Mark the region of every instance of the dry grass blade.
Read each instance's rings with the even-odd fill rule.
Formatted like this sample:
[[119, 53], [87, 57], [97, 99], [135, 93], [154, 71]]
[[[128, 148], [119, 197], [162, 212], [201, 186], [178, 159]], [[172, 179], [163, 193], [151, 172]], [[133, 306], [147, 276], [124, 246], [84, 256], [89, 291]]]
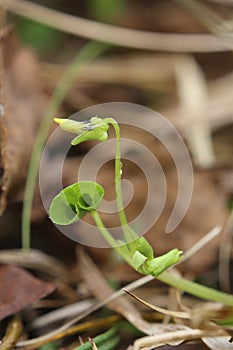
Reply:
[[168, 332], [163, 334], [141, 338], [135, 341], [132, 350], [150, 350], [154, 349], [159, 346], [162, 346], [168, 344], [174, 344], [175, 341], [177, 345], [178, 344], [187, 341], [201, 339], [202, 337], [215, 336], [216, 336], [216, 331], [207, 331], [196, 329], [187, 328], [186, 330], [177, 331], [173, 332]]
[[[119, 289], [119, 290], [112, 294], [107, 298], [105, 300], [95, 304], [95, 305], [82, 313], [82, 314], [77, 316], [70, 321], [66, 323], [62, 326], [57, 329], [39, 337], [24, 341], [21, 341], [16, 344], [17, 347], [27, 347], [31, 348], [33, 347], [37, 347], [37, 344], [46, 343], [47, 343], [56, 336], [63, 332], [67, 330], [73, 325], [79, 321], [86, 317], [95, 311], [104, 306], [109, 302], [110, 302], [124, 294], [124, 293], [123, 289]], [[153, 276], [149, 275], [150, 276], [145, 276], [125, 286], [126, 290], [132, 290], [141, 286], [153, 280], [154, 278]]]
[[[63, 339], [72, 335], [76, 335], [82, 332], [87, 331], [101, 329], [105, 329], [110, 326], [114, 325], [121, 320], [121, 316], [119, 315], [111, 315], [113, 316], [106, 317], [104, 318], [91, 321], [84, 322], [69, 328], [70, 329], [63, 329], [62, 331], [60, 327], [59, 331], [55, 331], [52, 335], [50, 333], [50, 337], [43, 337], [45, 338], [40, 337], [40, 339], [29, 345], [24, 345], [24, 349], [36, 349], [51, 342]], [[20, 343], [15, 344], [18, 346]], [[25, 341], [24, 344], [28, 344]]]
[[[188, 328], [185, 330], [179, 330], [171, 333], [164, 330], [163, 334], [151, 337], [147, 337], [137, 340], [134, 344], [133, 350], [144, 349], [150, 349], [167, 344], [173, 345], [177, 345], [182, 342], [201, 338], [206, 336], [205, 343], [215, 344], [217, 345], [209, 348], [216, 350], [224, 349], [226, 348], [219, 345], [223, 342], [228, 350], [230, 345], [226, 341], [229, 337], [224, 329], [209, 320], [214, 319], [224, 319], [226, 315], [230, 316], [232, 313], [232, 308], [226, 308], [219, 304], [211, 303], [204, 303], [202, 305], [187, 312], [177, 312], [163, 309], [146, 302], [132, 293], [127, 291], [126, 292], [145, 305], [161, 313], [171, 316], [190, 320], [190, 326], [193, 328]], [[204, 335], [209, 332], [209, 336]], [[218, 339], [217, 335], [221, 336]]]
[[225, 336], [221, 337], [203, 337], [202, 340], [207, 346], [209, 348], [212, 350], [231, 350], [233, 349], [233, 345], [229, 336]]
[[172, 317], [176, 317], [184, 319], [190, 319], [190, 313], [186, 312], [181, 312], [177, 311], [167, 310], [147, 302], [139, 297], [137, 296], [133, 293], [124, 289], [125, 292], [138, 301], [144, 305], [156, 311], [165, 315], [171, 316]]
[[182, 263], [191, 257], [196, 253], [199, 251], [211, 241], [217, 237], [222, 231], [222, 227], [221, 226], [217, 226], [215, 227], [207, 233], [195, 244], [183, 254], [183, 257], [180, 263]]
[[[139, 278], [138, 280], [137, 280], [129, 284], [124, 287], [113, 293], [103, 301], [99, 302], [80, 315], [77, 316], [70, 321], [66, 323], [62, 326], [55, 330], [39, 337], [25, 341], [21, 341], [16, 344], [17, 347], [31, 347], [38, 344], [42, 342], [46, 342], [50, 341], [53, 337], [66, 330], [76, 323], [89, 315], [100, 308], [124, 294], [124, 289], [133, 290], [142, 286], [148, 283], [154, 279], [154, 277], [150, 275]], [[163, 332], [166, 330], [174, 331], [174, 329], [182, 330], [188, 328], [184, 326], [168, 325], [170, 326], [162, 325], [155, 325], [156, 329], [154, 329], [154, 333], [158, 334]], [[204, 244], [198, 249], [200, 249], [208, 242], [204, 242]]]
[[37, 250], [33, 249], [29, 251], [19, 250], [16, 249], [12, 250], [0, 250], [0, 263], [8, 264], [12, 264], [20, 266], [27, 268], [38, 270], [51, 276], [56, 278], [58, 277], [63, 281], [67, 282], [69, 278], [68, 274], [68, 270], [60, 261], [53, 257], [47, 254]]
[[[193, 115], [190, 111], [198, 114], [203, 118], [202, 123], [196, 123], [192, 128], [188, 127], [183, 130], [186, 135], [196, 164], [202, 167], [208, 167], [214, 163], [215, 159], [211, 136], [211, 128], [205, 117], [207, 110], [206, 109], [208, 98], [207, 84], [203, 72], [195, 60], [192, 56], [182, 56], [176, 61], [175, 69], [178, 91], [179, 96], [181, 101], [181, 105], [186, 112], [186, 118], [191, 119]], [[189, 89], [191, 85], [193, 89]]]
[[90, 308], [95, 303], [94, 299], [88, 299], [90, 300], [85, 300], [62, 307], [45, 314], [37, 318], [31, 323], [30, 328], [31, 329], [36, 329], [47, 326], [53, 323], [66, 319], [73, 317], [77, 315]]
[[[143, 84], [157, 87], [158, 89], [162, 82], [173, 79], [173, 67], [176, 55], [172, 54], [139, 54], [133, 53], [135, 54], [126, 54], [122, 57], [111, 57], [99, 59], [94, 62], [81, 72], [77, 80], [77, 84], [84, 83], [106, 83], [138, 85], [142, 86]], [[41, 63], [41, 74], [45, 79], [45, 83], [54, 82], [55, 85], [64, 72], [64, 66], [51, 63]]]
[[227, 21], [220, 17], [217, 12], [207, 5], [200, 1], [192, 0], [187, 1], [183, 0], [173, 0], [178, 4], [186, 10], [207, 28], [209, 29], [209, 31], [219, 36], [219, 38], [229, 46], [229, 48], [233, 48], [232, 33], [232, 25], [231, 20]]
[[190, 12], [191, 15], [195, 17], [206, 27], [211, 31], [215, 33], [218, 33], [217, 28], [221, 23], [222, 21], [221, 17], [213, 10], [202, 2], [194, 0], [189, 0], [188, 2], [184, 0], [174, 0], [175, 2], [186, 10]]
[[[83, 278], [91, 292], [96, 296], [98, 300], [102, 301], [112, 295], [114, 291], [108, 284], [98, 268], [87, 255], [84, 251], [79, 250], [78, 254], [79, 260], [79, 267], [81, 271]], [[134, 305], [128, 300], [123, 296], [116, 300], [112, 301], [106, 305], [111, 309], [121, 314], [122, 315], [137, 328], [146, 334], [153, 334], [153, 325], [145, 321], [142, 317], [140, 313]]]
[[140, 49], [160, 51], [179, 52], [207, 52], [226, 51], [228, 50], [227, 46], [217, 36], [206, 34], [175, 34], [155, 33], [124, 28], [106, 24], [62, 13], [58, 11], [23, 0], [0, 0], [0, 5], [5, 6], [16, 14], [41, 22], [47, 25], [74, 35], [81, 36], [85, 38], [102, 41], [121, 46]]

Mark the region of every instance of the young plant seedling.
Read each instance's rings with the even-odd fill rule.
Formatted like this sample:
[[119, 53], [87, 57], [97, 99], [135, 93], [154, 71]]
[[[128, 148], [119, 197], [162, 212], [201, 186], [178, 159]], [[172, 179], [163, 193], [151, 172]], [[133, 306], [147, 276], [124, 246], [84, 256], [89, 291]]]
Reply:
[[107, 242], [134, 268], [141, 273], [158, 276], [181, 259], [182, 252], [177, 249], [174, 249], [163, 255], [155, 258], [152, 247], [144, 237], [139, 237], [130, 226], [127, 221], [123, 205], [122, 197], [121, 184], [122, 167], [120, 149], [120, 129], [118, 124], [113, 118], [106, 118], [92, 117], [90, 120], [82, 122], [66, 119], [62, 119], [54, 118], [55, 122], [59, 124], [62, 129], [69, 132], [78, 134], [71, 142], [72, 145], [77, 145], [84, 141], [91, 140], [105, 141], [108, 137], [108, 131], [110, 124], [114, 128], [116, 136], [115, 176], [115, 189], [118, 212], [123, 232], [125, 237], [125, 241], [115, 240], [105, 226], [97, 210], [104, 195], [104, 188], [95, 182], [86, 181], [78, 182], [63, 189], [53, 200], [50, 206], [49, 212], [50, 218], [55, 224], [68, 225], [78, 221], [84, 217], [88, 213], [92, 216], [98, 228]]
[[72, 145], [77, 145], [84, 141], [91, 140], [105, 141], [108, 137], [108, 130], [111, 125], [114, 128], [116, 136], [115, 175], [115, 190], [118, 213], [125, 240], [121, 241], [115, 239], [105, 226], [98, 212], [99, 207], [104, 194], [104, 190], [102, 186], [94, 182], [88, 181], [81, 181], [64, 188], [53, 200], [50, 206], [49, 213], [50, 218], [55, 224], [64, 225], [69, 225], [83, 218], [86, 214], [90, 214], [93, 218], [99, 230], [109, 245], [117, 251], [121, 255], [124, 260], [136, 270], [146, 275], [151, 275], [163, 282], [200, 298], [221, 303], [229, 306], [233, 306], [233, 296], [174, 275], [165, 271], [182, 260], [182, 252], [177, 249], [173, 249], [163, 255], [155, 258], [152, 247], [143, 236], [139, 237], [128, 223], [125, 213], [122, 199], [121, 182], [122, 169], [120, 145], [120, 129], [118, 123], [112, 118], [106, 118], [92, 117], [90, 120], [82, 122], [66, 119], [62, 119], [54, 118], [55, 122], [65, 131], [78, 134], [71, 142]]

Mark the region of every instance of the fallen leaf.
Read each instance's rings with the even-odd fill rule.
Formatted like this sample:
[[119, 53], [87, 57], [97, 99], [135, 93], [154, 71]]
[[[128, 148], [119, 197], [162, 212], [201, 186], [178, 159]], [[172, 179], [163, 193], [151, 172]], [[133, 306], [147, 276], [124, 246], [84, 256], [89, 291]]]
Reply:
[[28, 306], [49, 294], [53, 292], [55, 288], [54, 285], [48, 282], [45, 282], [35, 277], [23, 269], [12, 265], [0, 265], [0, 282], [1, 280], [0, 289], [0, 321], [6, 317], [14, 314], [22, 310]]

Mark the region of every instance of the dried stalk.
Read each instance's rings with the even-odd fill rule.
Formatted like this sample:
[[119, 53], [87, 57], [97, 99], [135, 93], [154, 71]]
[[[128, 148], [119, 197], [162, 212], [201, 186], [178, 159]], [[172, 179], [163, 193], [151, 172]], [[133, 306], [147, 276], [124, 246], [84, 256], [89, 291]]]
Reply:
[[58, 11], [23, 0], [0, 0], [0, 5], [5, 6], [13, 12], [21, 16], [35, 20], [62, 31], [89, 39], [101, 41], [125, 47], [148, 50], [174, 52], [209, 52], [228, 51], [228, 46], [216, 36], [209, 34], [169, 34], [129, 29], [106, 24], [62, 13]]

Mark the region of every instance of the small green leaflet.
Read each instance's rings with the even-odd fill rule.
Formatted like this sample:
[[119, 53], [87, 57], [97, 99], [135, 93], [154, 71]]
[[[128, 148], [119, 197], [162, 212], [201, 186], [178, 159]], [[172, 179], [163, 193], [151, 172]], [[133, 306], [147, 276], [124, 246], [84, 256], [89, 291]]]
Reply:
[[83, 181], [71, 185], [62, 190], [58, 195], [54, 197], [49, 209], [49, 215], [51, 220], [56, 224], [64, 225], [68, 225], [73, 223], [81, 219], [89, 212], [96, 210], [99, 206], [101, 202], [104, 195], [104, 189], [98, 184], [94, 182], [88, 181]]

